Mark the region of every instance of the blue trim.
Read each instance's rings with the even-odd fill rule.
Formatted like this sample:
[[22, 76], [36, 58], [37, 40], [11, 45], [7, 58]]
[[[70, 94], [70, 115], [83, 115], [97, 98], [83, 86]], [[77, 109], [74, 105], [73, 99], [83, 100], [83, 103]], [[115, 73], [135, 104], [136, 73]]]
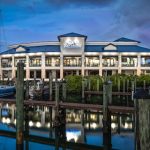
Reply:
[[[83, 51], [88, 52], [150, 52], [150, 49], [135, 45], [115, 45], [117, 49], [118, 50], [104, 50], [104, 47], [106, 47], [106, 45], [85, 45], [85, 50]], [[36, 46], [26, 47], [26, 51], [24, 52], [16, 52], [16, 48], [10, 49], [6, 51], [0, 53], [0, 55], [6, 54], [10, 54], [25, 53], [29, 53], [46, 52], [61, 52], [60, 47], [60, 45], [46, 45], [44, 46]]]
[[126, 38], [122, 37], [123, 38], [120, 38], [114, 41], [115, 42], [135, 42], [140, 43], [140, 41], [138, 41]]
[[87, 36], [80, 34], [72, 32], [70, 33], [69, 33], [61, 35], [58, 36], [59, 42], [60, 40], [60, 38], [63, 37], [84, 37], [86, 41], [87, 37]]

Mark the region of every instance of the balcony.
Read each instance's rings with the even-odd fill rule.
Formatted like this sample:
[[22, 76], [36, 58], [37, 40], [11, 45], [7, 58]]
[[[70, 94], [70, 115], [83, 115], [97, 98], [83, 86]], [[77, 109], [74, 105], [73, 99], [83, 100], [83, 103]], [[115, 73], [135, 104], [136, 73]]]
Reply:
[[137, 67], [137, 57], [122, 57], [122, 67]]
[[46, 67], [59, 67], [60, 65], [60, 57], [46, 57], [45, 64]]
[[8, 68], [12, 67], [12, 58], [4, 58], [1, 60], [1, 64], [2, 68]]
[[41, 65], [41, 57], [30, 57], [29, 64], [30, 67], [40, 67]]
[[100, 62], [99, 57], [85, 57], [85, 67], [99, 67]]
[[118, 57], [114, 57], [104, 56], [102, 62], [103, 67], [118, 67]]
[[81, 67], [82, 65], [81, 57], [64, 57], [63, 63], [64, 67]]
[[150, 67], [150, 57], [141, 57], [141, 67]]

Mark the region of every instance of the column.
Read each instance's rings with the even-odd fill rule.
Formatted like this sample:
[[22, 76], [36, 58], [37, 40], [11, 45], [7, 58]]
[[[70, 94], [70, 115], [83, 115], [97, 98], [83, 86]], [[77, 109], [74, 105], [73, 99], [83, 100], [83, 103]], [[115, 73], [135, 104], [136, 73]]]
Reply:
[[41, 68], [42, 66], [41, 71], [41, 75], [42, 79], [45, 79], [45, 53], [42, 53], [41, 60], [42, 63], [41, 66], [42, 64]]
[[26, 79], [29, 79], [30, 78], [30, 74], [29, 63], [29, 55], [27, 53], [26, 58]]
[[81, 75], [84, 76], [84, 64], [85, 56], [83, 52], [82, 57], [82, 66]]
[[76, 75], [79, 75], [79, 70], [76, 70]]
[[60, 79], [63, 79], [63, 54], [61, 52], [60, 59]]
[[103, 118], [102, 114], [99, 114], [99, 124], [102, 129], [103, 126]]
[[12, 56], [12, 78], [15, 78], [16, 74], [15, 76], [15, 67], [14, 62], [15, 64], [15, 58], [13, 54]]
[[138, 54], [137, 59], [137, 75], [139, 76], [141, 73], [141, 56], [142, 55]]
[[121, 58], [121, 53], [119, 53], [118, 58], [118, 74], [121, 74], [122, 61]]
[[14, 122], [15, 118], [15, 106], [13, 104], [11, 110], [12, 111], [11, 120], [11, 122]]
[[100, 53], [99, 58], [100, 63], [99, 70], [99, 76], [102, 76], [102, 53]]
[[56, 77], [56, 70], [52, 70], [52, 78], [55, 79]]
[[44, 106], [44, 111], [41, 112], [41, 125], [44, 126], [45, 124], [45, 108]]

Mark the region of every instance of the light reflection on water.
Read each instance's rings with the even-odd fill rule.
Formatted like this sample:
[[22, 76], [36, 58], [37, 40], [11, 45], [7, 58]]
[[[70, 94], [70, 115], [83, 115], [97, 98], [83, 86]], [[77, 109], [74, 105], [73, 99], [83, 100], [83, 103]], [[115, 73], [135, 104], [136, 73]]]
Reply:
[[[98, 145], [98, 146], [102, 145], [102, 116], [101, 112], [93, 112], [78, 110], [66, 110], [66, 137], [67, 141], [69, 141], [81, 143], [85, 143], [93, 145]], [[45, 107], [34, 107], [32, 111], [30, 111], [29, 123], [30, 129], [30, 135], [38, 135], [36, 136], [55, 138], [54, 130], [55, 129], [51, 128], [51, 135], [50, 132], [50, 127], [52, 124], [52, 122], [50, 122], [50, 117], [54, 122], [54, 110], [52, 109], [51, 114], [49, 108]], [[113, 147], [117, 147], [121, 146], [121, 142], [124, 143], [129, 142], [128, 146], [133, 147], [134, 143], [134, 141], [132, 129], [132, 124], [133, 118], [132, 120], [132, 115], [121, 115], [119, 119], [119, 121], [121, 129], [121, 135], [117, 134], [118, 124], [118, 118], [115, 114], [111, 117], [112, 121], [112, 125], [111, 123], [112, 131], [112, 135]], [[0, 128], [1, 130], [3, 125], [8, 126], [2, 130], [15, 130], [16, 119], [15, 118], [15, 106], [13, 105], [6, 105], [1, 108], [0, 120], [2, 123]], [[115, 139], [121, 141], [120, 143], [115, 141]]]

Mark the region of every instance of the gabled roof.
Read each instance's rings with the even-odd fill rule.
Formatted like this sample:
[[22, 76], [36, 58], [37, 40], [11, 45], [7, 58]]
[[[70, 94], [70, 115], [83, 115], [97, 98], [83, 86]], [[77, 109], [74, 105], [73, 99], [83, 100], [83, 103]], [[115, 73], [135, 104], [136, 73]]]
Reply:
[[[60, 52], [60, 45], [46, 45], [44, 46], [38, 46], [26, 47], [26, 49], [25, 53], [29, 53], [44, 52]], [[18, 52], [17, 53], [16, 48], [11, 48], [13, 49], [10, 49], [6, 51], [0, 53], [0, 55], [7, 54], [12, 54], [23, 53], [25, 52]]]
[[87, 36], [80, 34], [72, 32], [70, 33], [69, 33], [61, 35], [58, 36], [59, 42], [60, 40], [60, 38], [63, 37], [84, 37], [86, 41], [87, 37]]
[[118, 50], [106, 50], [108, 51], [104, 50], [104, 47], [107, 45], [85, 45], [85, 52], [114, 52], [112, 51], [117, 52], [150, 52], [150, 49], [135, 45], [116, 45], [117, 49]]
[[121, 38], [120, 38], [114, 41], [115, 42], [134, 42], [141, 43], [138, 41], [134, 40], [123, 37]]

